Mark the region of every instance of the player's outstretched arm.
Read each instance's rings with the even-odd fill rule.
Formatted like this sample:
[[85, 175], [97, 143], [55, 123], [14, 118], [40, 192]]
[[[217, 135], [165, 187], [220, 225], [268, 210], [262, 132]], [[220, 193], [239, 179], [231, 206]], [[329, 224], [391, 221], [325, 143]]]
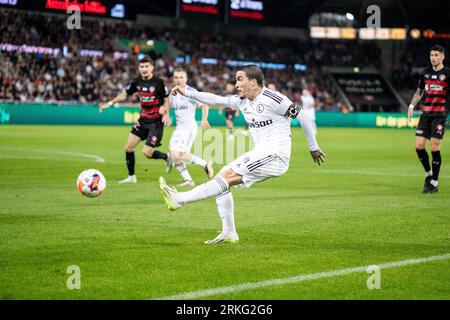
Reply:
[[164, 98], [164, 104], [160, 107], [159, 112], [162, 116], [162, 121], [166, 126], [170, 126], [172, 124], [171, 122], [170, 115], [169, 113], [171, 104], [170, 103], [169, 98], [165, 97], [167, 98]]
[[219, 107], [225, 105], [227, 105], [233, 108], [237, 108], [237, 102], [239, 98], [231, 96], [232, 97], [224, 97], [209, 93], [190, 90], [177, 86], [175, 86], [171, 91], [172, 95], [182, 94], [187, 97], [195, 100], [203, 104], [211, 106]]
[[312, 122], [308, 114], [301, 109], [297, 116], [298, 121], [299, 121], [304, 132], [307, 140], [309, 149], [312, 157], [315, 162], [320, 166], [325, 160], [325, 155], [319, 147], [315, 137], [314, 128]]
[[407, 112], [408, 118], [408, 120], [411, 121], [411, 117], [412, 117], [415, 106], [418, 104], [422, 97], [423, 93], [423, 89], [419, 88], [418, 88], [415, 93], [408, 108], [408, 114]]
[[209, 106], [204, 104], [201, 106], [202, 110], [202, 116], [201, 125], [204, 130], [206, 130], [210, 128], [210, 125], [208, 121], [209, 107]]
[[106, 109], [112, 106], [116, 103], [122, 102], [123, 101], [127, 99], [128, 95], [126, 92], [127, 91], [124, 91], [116, 97], [108, 102], [104, 103], [101, 103], [99, 106], [99, 112], [102, 112], [104, 108], [105, 109]]

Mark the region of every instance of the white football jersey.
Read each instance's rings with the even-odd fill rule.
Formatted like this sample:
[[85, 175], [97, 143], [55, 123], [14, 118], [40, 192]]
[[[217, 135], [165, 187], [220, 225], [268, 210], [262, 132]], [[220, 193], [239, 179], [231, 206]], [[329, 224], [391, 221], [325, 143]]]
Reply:
[[314, 99], [312, 95], [302, 95], [301, 98], [302, 108], [305, 110], [310, 110], [310, 109], [314, 110], [314, 103], [315, 105]]
[[[196, 126], [196, 122], [195, 117], [196, 108], [201, 106], [201, 103], [195, 100], [189, 98], [182, 95], [175, 95], [177, 96], [170, 95], [169, 99], [171, 104], [171, 108], [175, 111], [176, 127], [187, 127]], [[185, 87], [189, 90], [196, 91], [194, 88], [187, 86]]]
[[287, 160], [290, 160], [291, 148], [291, 136], [290, 123], [288, 119], [290, 112], [297, 113], [299, 109], [295, 109], [295, 104], [281, 93], [273, 91], [263, 87], [261, 93], [253, 100], [239, 98], [237, 95], [229, 97], [229, 106], [234, 109], [238, 108], [243, 115], [246, 121], [255, 145], [255, 150], [266, 150], [274, 153]]

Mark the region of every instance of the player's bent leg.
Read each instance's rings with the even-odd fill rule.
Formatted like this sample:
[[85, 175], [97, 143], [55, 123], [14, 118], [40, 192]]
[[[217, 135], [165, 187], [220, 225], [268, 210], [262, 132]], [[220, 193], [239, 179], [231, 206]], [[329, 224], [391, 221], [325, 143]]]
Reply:
[[174, 165], [177, 170], [183, 178], [183, 182], [177, 185], [177, 187], [183, 187], [188, 186], [192, 187], [196, 185], [192, 178], [187, 168], [185, 163], [182, 159], [182, 154], [184, 153], [176, 152], [172, 152], [173, 155], [177, 155], [174, 158]]
[[125, 147], [126, 161], [128, 172], [128, 177], [123, 180], [119, 181], [119, 183], [123, 184], [132, 183], [136, 183], [137, 179], [135, 175], [135, 149], [141, 140], [141, 138], [132, 133], [131, 132], [128, 136], [128, 140], [126, 145]]
[[183, 192], [177, 192], [174, 188], [170, 189], [165, 182], [164, 178], [160, 177], [160, 188], [167, 205], [170, 210], [174, 210], [186, 204], [210, 198], [215, 197], [229, 190], [230, 186], [236, 185], [242, 183], [242, 176], [234, 172], [230, 169], [220, 172], [214, 179], [200, 185], [189, 191]]
[[150, 159], [153, 157], [154, 149], [153, 147], [146, 145], [145, 145], [142, 151], [143, 155], [146, 157]]
[[195, 155], [188, 152], [180, 152], [180, 151], [175, 153], [176, 155], [177, 160], [186, 161], [186, 162], [200, 166], [204, 169], [209, 179], [212, 179], [214, 176], [214, 169], [212, 163], [213, 162], [209, 160], [205, 160]]
[[146, 144], [143, 149], [143, 151], [142, 151], [144, 156], [150, 159], [160, 159], [165, 161], [166, 162], [166, 171], [171, 171], [167, 169], [167, 168], [172, 166], [172, 164], [168, 155], [167, 154], [154, 149], [155, 148], [151, 146], [147, 144]]

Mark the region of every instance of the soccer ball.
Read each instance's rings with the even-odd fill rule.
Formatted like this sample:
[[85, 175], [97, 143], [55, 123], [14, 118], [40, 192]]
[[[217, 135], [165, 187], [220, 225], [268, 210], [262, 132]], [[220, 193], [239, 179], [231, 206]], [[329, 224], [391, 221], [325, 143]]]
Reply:
[[93, 198], [101, 196], [105, 192], [106, 186], [106, 180], [102, 173], [95, 169], [89, 169], [82, 172], [79, 176], [77, 180], [77, 187], [79, 192], [86, 197]]

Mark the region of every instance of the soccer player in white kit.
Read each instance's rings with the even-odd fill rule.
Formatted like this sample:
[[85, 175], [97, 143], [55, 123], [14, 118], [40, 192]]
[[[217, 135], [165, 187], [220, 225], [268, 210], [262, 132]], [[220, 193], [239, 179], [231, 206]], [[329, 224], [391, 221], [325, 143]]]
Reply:
[[315, 112], [315, 103], [314, 98], [311, 94], [308, 89], [303, 89], [301, 98], [301, 102], [303, 110], [307, 113], [312, 123], [315, 135], [317, 134], [317, 130]]
[[205, 244], [229, 243], [238, 242], [239, 238], [235, 228], [234, 215], [234, 204], [232, 195], [230, 191], [230, 186], [249, 187], [254, 183], [282, 175], [288, 170], [291, 151], [291, 134], [289, 118], [297, 118], [300, 122], [305, 133], [313, 160], [320, 165], [324, 160], [324, 154], [317, 144], [310, 119], [300, 106], [295, 104], [282, 94], [267, 89], [264, 85], [264, 76], [260, 68], [255, 65], [249, 65], [239, 68], [236, 74], [236, 88], [239, 95], [227, 97], [221, 97], [213, 94], [184, 89], [178, 86], [172, 89], [172, 94], [180, 94], [211, 106], [228, 105], [235, 109], [239, 108], [248, 124], [251, 135], [254, 141], [254, 149], [245, 153], [227, 165], [217, 174], [215, 178], [186, 192], [180, 192], [166, 185], [164, 178], [160, 177], [160, 188], [169, 210], [175, 210], [189, 203], [215, 197], [218, 211], [222, 221], [222, 231], [215, 239], [205, 241]]
[[[195, 185], [185, 163], [198, 165], [205, 169], [206, 173], [210, 179], [213, 177], [214, 173], [211, 161], [207, 161], [197, 156], [189, 153], [196, 138], [198, 130], [197, 124], [195, 118], [195, 112], [197, 107], [202, 108], [202, 116], [201, 125], [204, 130], [211, 128], [207, 120], [209, 107], [194, 100], [181, 95], [171, 95], [169, 99], [170, 101], [170, 107], [174, 109], [176, 123], [176, 127], [169, 142], [169, 156], [170, 160], [181, 175], [184, 181], [176, 187], [191, 186]], [[195, 90], [187, 85], [187, 72], [183, 69], [175, 69], [173, 77], [174, 85], [189, 90]]]

